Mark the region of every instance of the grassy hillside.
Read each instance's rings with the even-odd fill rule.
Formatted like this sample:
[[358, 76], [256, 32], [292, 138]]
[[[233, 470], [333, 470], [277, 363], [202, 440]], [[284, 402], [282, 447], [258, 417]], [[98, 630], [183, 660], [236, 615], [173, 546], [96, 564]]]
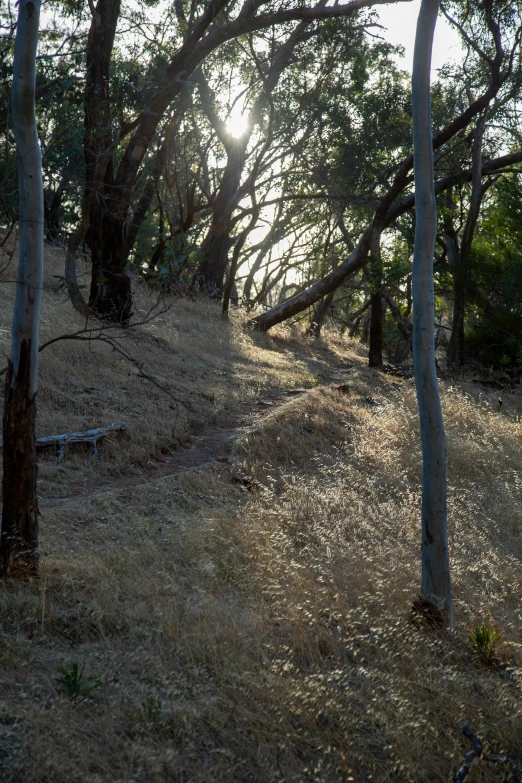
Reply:
[[[470, 748], [459, 727], [466, 720], [493, 751], [522, 759], [521, 636], [522, 554], [520, 393], [491, 392], [470, 380], [442, 382], [449, 460], [449, 519], [456, 627], [452, 634], [413, 623], [410, 610], [419, 588], [420, 456], [413, 384], [366, 368], [362, 346], [333, 334], [314, 344], [294, 329], [261, 336], [244, 331], [241, 313], [225, 324], [214, 304], [175, 299], [157, 319], [123, 333], [105, 332], [130, 358], [101, 341], [58, 341], [42, 352], [37, 435], [57, 434], [123, 421], [127, 429], [102, 441], [98, 461], [88, 448], [72, 447], [60, 462], [53, 453], [40, 457], [41, 535], [41, 578], [35, 583], [0, 586], [0, 780], [10, 783], [168, 783], [172, 781], [449, 781]], [[60, 252], [48, 252], [41, 342], [85, 327], [59, 288]], [[482, 662], [468, 635], [485, 621], [503, 634], [492, 667]], [[75, 662], [101, 684], [89, 693], [72, 699], [62, 681]], [[0, 289], [3, 353], [8, 351], [13, 271], [7, 269]], [[502, 781], [506, 765], [481, 762], [468, 775], [471, 781]], [[154, 301], [143, 289], [138, 296], [139, 311], [146, 313]]]

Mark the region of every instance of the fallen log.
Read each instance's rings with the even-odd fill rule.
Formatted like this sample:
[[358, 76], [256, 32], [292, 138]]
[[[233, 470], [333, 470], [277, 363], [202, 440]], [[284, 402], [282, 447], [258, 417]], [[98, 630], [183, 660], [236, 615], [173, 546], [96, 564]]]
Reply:
[[107, 426], [86, 431], [41, 437], [36, 439], [36, 450], [48, 448], [54, 446], [58, 448], [58, 458], [63, 457], [68, 446], [73, 443], [91, 443], [93, 447], [93, 452], [95, 457], [99, 456], [97, 448], [97, 441], [111, 432], [125, 429], [125, 424], [118, 422]]

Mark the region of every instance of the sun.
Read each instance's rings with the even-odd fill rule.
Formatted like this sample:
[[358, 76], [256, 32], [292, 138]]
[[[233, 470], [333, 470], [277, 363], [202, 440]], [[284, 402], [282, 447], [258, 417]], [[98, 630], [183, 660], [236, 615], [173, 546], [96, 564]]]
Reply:
[[242, 113], [240, 109], [234, 109], [226, 123], [228, 133], [235, 138], [241, 138], [246, 133], [248, 126], [248, 117]]

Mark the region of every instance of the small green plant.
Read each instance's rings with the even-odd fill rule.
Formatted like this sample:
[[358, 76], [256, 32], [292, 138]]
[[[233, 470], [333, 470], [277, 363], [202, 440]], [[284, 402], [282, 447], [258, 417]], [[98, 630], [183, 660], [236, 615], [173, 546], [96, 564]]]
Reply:
[[485, 620], [482, 626], [475, 627], [469, 637], [470, 641], [477, 651], [483, 662], [487, 665], [491, 665], [495, 661], [496, 647], [502, 636], [501, 632], [490, 627]]
[[303, 380], [303, 384], [302, 384], [304, 388], [311, 389], [317, 387], [320, 383], [320, 379], [314, 375], [310, 374], [310, 375], [305, 376]]
[[60, 686], [60, 690], [68, 694], [71, 698], [84, 697], [102, 685], [102, 681], [94, 675], [84, 676], [85, 665], [79, 667], [78, 663], [72, 663], [69, 671], [63, 667], [57, 669], [60, 676], [55, 679]]
[[141, 703], [143, 714], [147, 723], [155, 723], [160, 719], [162, 712], [162, 703], [160, 699], [151, 695], [149, 695], [144, 702]]

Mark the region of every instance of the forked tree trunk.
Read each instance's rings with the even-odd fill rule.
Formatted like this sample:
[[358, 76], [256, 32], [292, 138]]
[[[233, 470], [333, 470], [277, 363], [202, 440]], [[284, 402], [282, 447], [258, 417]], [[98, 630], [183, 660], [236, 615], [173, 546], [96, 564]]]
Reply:
[[38, 523], [36, 444], [35, 431], [39, 322], [43, 269], [44, 212], [41, 156], [34, 113], [35, 93], [36, 57], [40, 10], [40, 0], [20, 1], [14, 53], [13, 85], [11, 94], [13, 125], [15, 135], [19, 178], [20, 224], [19, 259], [12, 328], [12, 348], [6, 376], [3, 424], [3, 499], [0, 547], [0, 573], [2, 577], [13, 576], [25, 577], [37, 573], [38, 557]]
[[436, 372], [434, 338], [434, 294], [433, 265], [437, 223], [436, 203], [435, 199], [430, 99], [430, 73], [433, 38], [440, 0], [422, 0], [417, 26], [412, 81], [412, 100], [416, 221], [412, 282], [413, 304], [413, 342], [414, 370], [420, 421], [423, 463], [422, 496], [422, 560], [421, 599], [436, 617], [452, 624], [452, 607], [447, 529], [447, 510], [446, 495], [447, 487], [445, 434]]

